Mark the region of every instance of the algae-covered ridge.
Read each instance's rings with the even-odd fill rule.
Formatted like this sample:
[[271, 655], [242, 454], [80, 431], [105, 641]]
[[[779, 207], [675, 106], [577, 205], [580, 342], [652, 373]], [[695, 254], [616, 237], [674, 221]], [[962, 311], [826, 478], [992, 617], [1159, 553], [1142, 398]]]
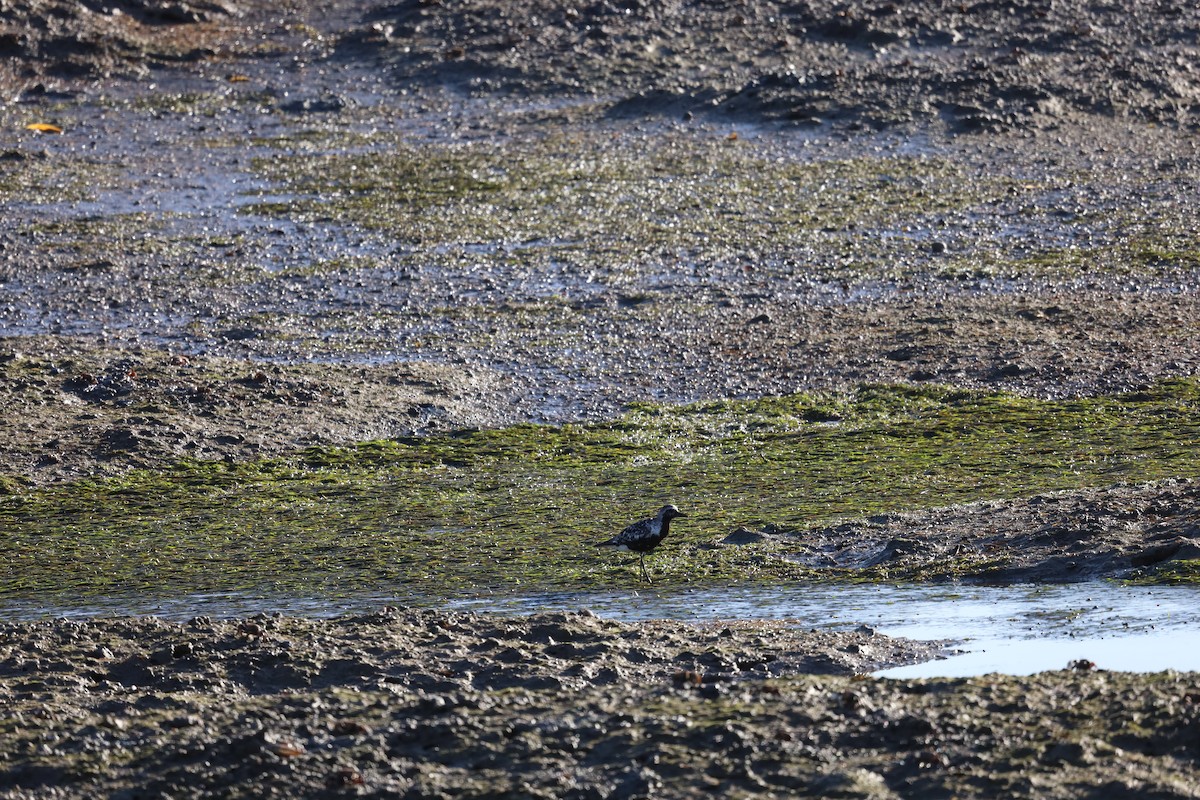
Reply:
[[[640, 577], [629, 558], [592, 545], [669, 500], [689, 513], [649, 562], [659, 587], [816, 579], [824, 575], [785, 558], [806, 530], [840, 518], [1090, 486], [1196, 476], [1200, 438], [1200, 381], [1179, 378], [1130, 394], [1056, 402], [935, 387], [866, 386], [849, 393], [716, 402], [678, 407], [638, 406], [611, 423], [554, 427], [532, 425], [302, 451], [292, 458], [245, 463], [187, 462], [170, 469], [48, 488], [0, 500], [0, 522], [7, 544], [0, 580], [6, 602], [67, 598], [81, 603], [120, 595], [174, 597], [192, 593], [233, 591], [304, 597], [385, 596], [420, 602], [493, 593], [640, 588]], [[715, 545], [740, 525], [796, 533], [744, 548]], [[904, 579], [893, 571], [875, 579]], [[963, 576], [980, 565], [961, 564]]]

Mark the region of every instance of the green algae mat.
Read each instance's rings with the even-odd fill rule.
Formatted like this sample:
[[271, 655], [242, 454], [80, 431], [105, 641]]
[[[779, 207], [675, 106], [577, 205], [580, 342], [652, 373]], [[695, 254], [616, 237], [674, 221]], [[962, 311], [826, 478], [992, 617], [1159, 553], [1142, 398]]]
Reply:
[[[1113, 179], [1102, 171], [1077, 171], [1059, 180], [995, 174], [997, 165], [972, 166], [935, 156], [880, 155], [832, 158], [820, 152], [775, 147], [763, 141], [705, 135], [630, 136], [617, 130], [601, 134], [510, 135], [497, 142], [414, 143], [409, 136], [310, 131], [300, 135], [256, 140], [262, 151], [249, 166], [266, 187], [249, 192], [240, 212], [309, 223], [336, 220], [379, 232], [400, 244], [391, 261], [425, 268], [492, 260], [514, 269], [565, 265], [594, 271], [600, 262], [631, 276], [651, 269], [668, 253], [684, 259], [701, 252], [709, 265], [750, 260], [760, 277], [906, 276], [918, 263], [944, 277], [1078, 276], [1096, 272], [1155, 275], [1195, 269], [1200, 257], [1192, 219], [1166, 202], [1104, 209], [1104, 229], [1122, 229], [1126, 235], [1090, 248], [1073, 237], [1055, 246], [1053, 232], [1061, 222], [1059, 202], [1044, 202], [1062, 179], [1105, 186]], [[1037, 231], [1048, 239], [1031, 255], [1026, 237], [979, 233], [989, 244], [981, 249], [965, 242], [949, 251], [930, 249], [948, 214], [995, 215], [1002, 204], [1011, 204], [1007, 225]], [[212, 143], [213, 147], [244, 147], [241, 139]], [[802, 256], [816, 249], [820, 258]]]
[[745, 547], [714, 546], [738, 525], [800, 531], [843, 518], [1059, 490], [1200, 475], [1200, 381], [1173, 379], [1134, 393], [1087, 399], [1049, 401], [936, 387], [865, 386], [849, 393], [716, 402], [676, 407], [638, 406], [612, 423], [462, 431], [442, 436], [305, 450], [292, 458], [249, 463], [188, 462], [163, 471], [131, 473], [119, 479], [76, 483], [0, 498], [0, 525], [7, 547], [0, 573], [0, 601], [82, 603], [115, 596], [172, 597], [211, 592], [252, 592], [294, 597], [342, 597], [374, 593], [422, 602], [488, 594], [641, 588], [635, 559], [595, 548], [593, 544], [668, 501], [689, 513], [649, 561], [658, 587], [817, 579], [820, 573], [788, 559], [787, 538]]

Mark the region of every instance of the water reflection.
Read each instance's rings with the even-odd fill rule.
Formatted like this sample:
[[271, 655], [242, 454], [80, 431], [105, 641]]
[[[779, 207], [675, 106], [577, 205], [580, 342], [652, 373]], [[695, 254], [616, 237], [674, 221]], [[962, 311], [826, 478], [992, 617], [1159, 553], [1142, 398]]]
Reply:
[[626, 620], [669, 618], [696, 620], [766, 618], [795, 620], [799, 626], [826, 629], [850, 629], [864, 624], [890, 636], [956, 642], [949, 658], [878, 672], [885, 677], [958, 677], [996, 672], [1019, 675], [1066, 668], [1074, 660], [1090, 660], [1100, 669], [1147, 672], [1166, 670], [1200, 671], [1200, 587], [1180, 586], [1135, 587], [1105, 582], [1060, 585], [966, 586], [794, 586], [774, 588], [738, 588], [667, 594], [548, 596], [459, 603], [459, 607], [487, 608], [520, 614], [539, 608], [577, 608], [584, 604], [603, 616]]
[[[668, 618], [702, 622], [738, 619], [787, 619], [804, 628], [852, 629], [865, 624], [884, 634], [918, 639], [955, 641], [949, 658], [878, 673], [888, 677], [953, 677], [996, 672], [1022, 674], [1064, 668], [1077, 659], [1091, 660], [1099, 669], [1137, 671], [1200, 671], [1200, 587], [1180, 586], [1133, 587], [1099, 582], [1063, 585], [967, 586], [791, 585], [780, 587], [730, 587], [683, 591], [632, 590], [623, 592], [483, 596], [422, 605], [512, 615], [542, 611], [589, 609], [600, 616], [625, 621]], [[41, 605], [0, 602], [0, 617], [9, 619], [90, 616], [106, 614], [150, 614], [175, 620], [202, 614], [223, 618], [264, 612], [326, 617], [369, 610], [385, 605], [412, 606], [412, 597], [374, 593], [342, 598], [304, 598], [238, 594], [205, 594], [166, 599], [116, 598], [104, 603]]]

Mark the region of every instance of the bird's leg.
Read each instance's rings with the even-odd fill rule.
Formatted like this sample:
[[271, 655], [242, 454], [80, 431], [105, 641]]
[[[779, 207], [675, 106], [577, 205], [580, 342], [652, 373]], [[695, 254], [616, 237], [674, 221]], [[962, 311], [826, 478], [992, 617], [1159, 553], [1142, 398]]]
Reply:
[[642, 574], [644, 579], [648, 584], [652, 582], [649, 577], [644, 565], [644, 552], [639, 554]]

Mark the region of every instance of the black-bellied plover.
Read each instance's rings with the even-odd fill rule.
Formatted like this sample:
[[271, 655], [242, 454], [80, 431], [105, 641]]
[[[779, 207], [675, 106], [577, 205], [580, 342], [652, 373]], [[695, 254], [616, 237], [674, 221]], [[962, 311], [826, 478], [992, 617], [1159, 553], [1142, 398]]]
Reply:
[[598, 546], [612, 546], [624, 551], [638, 552], [643, 577], [646, 582], [651, 582], [644, 565], [644, 555], [654, 550], [668, 534], [670, 520], [685, 516], [675, 505], [664, 505], [655, 516], [641, 520], [630, 525], [616, 536], [606, 541], [598, 543]]

